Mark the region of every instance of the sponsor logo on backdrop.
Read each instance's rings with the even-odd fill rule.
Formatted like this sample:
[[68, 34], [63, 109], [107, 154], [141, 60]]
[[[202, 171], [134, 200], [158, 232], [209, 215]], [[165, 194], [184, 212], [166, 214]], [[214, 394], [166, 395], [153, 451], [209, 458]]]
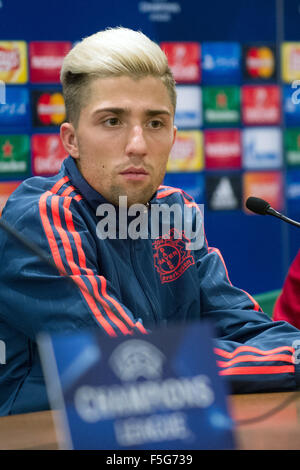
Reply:
[[200, 72], [200, 44], [191, 42], [164, 42], [160, 44], [167, 57], [169, 65], [177, 83], [194, 82], [199, 82], [201, 77]]
[[49, 126], [58, 126], [64, 121], [66, 116], [65, 112], [65, 108], [64, 99], [62, 93], [58, 90], [32, 90], [33, 114], [33, 122], [34, 126], [38, 127]]
[[276, 78], [276, 52], [275, 46], [260, 45], [252, 46], [247, 45], [243, 47], [243, 59], [244, 77], [245, 79], [260, 80], [268, 80]]
[[280, 128], [270, 128], [266, 127], [262, 128], [256, 127], [258, 128], [247, 128], [242, 131], [243, 153], [243, 166], [249, 169], [280, 168], [282, 165], [282, 136]]
[[201, 127], [202, 123], [202, 95], [201, 88], [194, 85], [188, 86], [179, 85], [177, 88], [177, 103], [175, 117], [175, 125], [179, 128], [194, 128]]
[[25, 126], [29, 125], [29, 94], [28, 89], [22, 86], [14, 87], [6, 86], [6, 99], [4, 104], [0, 104], [0, 126], [6, 128], [20, 126]]
[[202, 81], [206, 84], [239, 84], [241, 77], [241, 51], [239, 43], [221, 42], [204, 42], [202, 45]]
[[30, 42], [29, 47], [30, 78], [33, 83], [59, 83], [60, 81], [59, 77], [60, 71], [64, 58], [71, 48], [71, 42], [64, 42], [44, 41], [42, 42]]
[[230, 129], [226, 130], [204, 130], [205, 154], [205, 166], [207, 169], [232, 168], [241, 168], [241, 143], [240, 130], [236, 129]]
[[[245, 172], [243, 184], [244, 188], [244, 204], [248, 197], [252, 196], [261, 198], [269, 202], [272, 207], [276, 210], [281, 211], [283, 207], [283, 179], [281, 171], [267, 171], [265, 172]], [[245, 207], [245, 203], [243, 207], [246, 213], [253, 214]]]
[[216, 125], [221, 124], [235, 124], [240, 122], [240, 91], [239, 87], [232, 86], [216, 87], [208, 87], [203, 87], [203, 106], [204, 122], [207, 124], [212, 124]]
[[300, 106], [298, 102], [297, 102], [299, 98], [296, 96], [299, 95], [299, 90], [293, 88], [289, 85], [284, 85], [282, 89], [283, 95], [283, 111], [286, 125], [296, 126], [300, 126]]
[[30, 143], [28, 135], [0, 135], [0, 174], [9, 175], [14, 174], [25, 175], [29, 172], [30, 168]]
[[206, 193], [208, 208], [213, 211], [233, 210], [237, 210], [241, 208], [242, 198], [242, 188], [241, 175], [237, 174], [231, 174], [227, 174], [217, 175], [206, 175]]
[[6, 83], [18, 84], [19, 83], [26, 83], [28, 79], [27, 64], [27, 44], [23, 41], [0, 41], [0, 80]]
[[279, 124], [281, 117], [281, 94], [279, 86], [274, 85], [258, 86], [246, 85], [242, 87], [242, 116], [244, 125], [261, 124]]
[[180, 2], [176, 1], [172, 2], [168, 0], [151, 0], [147, 1], [141, 1], [137, 3], [139, 13], [147, 15], [150, 22], [155, 22], [168, 23], [173, 19], [173, 15], [180, 14], [182, 9]]
[[2, 213], [2, 211], [9, 197], [21, 183], [23, 181], [12, 181], [8, 182], [0, 182], [0, 216]]
[[296, 207], [299, 211], [300, 191], [300, 169], [295, 169], [291, 170], [288, 170], [286, 174], [286, 192], [287, 198], [290, 202], [294, 202], [296, 203]]
[[194, 171], [199, 170], [203, 168], [203, 156], [202, 133], [199, 131], [178, 131], [175, 142], [171, 151], [167, 167], [167, 172], [180, 171]]
[[300, 128], [293, 129], [286, 129], [284, 132], [284, 148], [286, 163], [291, 166], [300, 166]]
[[49, 175], [56, 174], [60, 169], [62, 163], [68, 154], [64, 148], [59, 135], [57, 134], [36, 134], [32, 136], [32, 170], [35, 175]]
[[281, 49], [282, 76], [282, 80], [287, 83], [289, 83], [296, 79], [300, 79], [300, 42], [286, 42], [282, 44]]

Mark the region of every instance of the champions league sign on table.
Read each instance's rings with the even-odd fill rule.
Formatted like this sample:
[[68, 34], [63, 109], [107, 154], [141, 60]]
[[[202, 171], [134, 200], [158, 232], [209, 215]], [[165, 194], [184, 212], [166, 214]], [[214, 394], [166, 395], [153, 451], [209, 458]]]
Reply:
[[64, 429], [60, 444], [62, 449], [87, 450], [162, 450], [233, 449], [235, 445], [233, 435], [233, 423], [226, 405], [226, 386], [218, 372], [212, 343], [213, 331], [209, 323], [195, 323], [185, 326], [164, 327], [151, 331], [147, 336], [137, 333], [129, 338], [108, 338], [89, 332], [69, 336], [53, 335], [40, 335], [39, 346], [51, 408], [60, 411], [57, 425], [59, 436]]

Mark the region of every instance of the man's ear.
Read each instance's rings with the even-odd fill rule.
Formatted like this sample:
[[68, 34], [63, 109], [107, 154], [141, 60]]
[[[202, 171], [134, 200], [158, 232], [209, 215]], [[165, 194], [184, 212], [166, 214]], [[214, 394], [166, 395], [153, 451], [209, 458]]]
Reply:
[[79, 158], [79, 152], [78, 143], [74, 127], [71, 123], [67, 122], [64, 122], [60, 127], [60, 136], [65, 149], [68, 153], [70, 155], [74, 158]]
[[173, 126], [173, 141], [172, 146], [174, 145], [177, 133], [177, 127], [175, 126]]

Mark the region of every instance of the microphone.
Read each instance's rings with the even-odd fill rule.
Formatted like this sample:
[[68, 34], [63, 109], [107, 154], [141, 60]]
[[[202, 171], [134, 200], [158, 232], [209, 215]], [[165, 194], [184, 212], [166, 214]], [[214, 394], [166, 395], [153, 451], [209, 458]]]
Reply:
[[249, 197], [246, 202], [246, 207], [251, 211], [257, 214], [262, 215], [271, 215], [280, 219], [295, 226], [300, 227], [300, 223], [289, 218], [277, 211], [273, 208], [271, 206], [268, 202], [260, 198], [254, 197]]

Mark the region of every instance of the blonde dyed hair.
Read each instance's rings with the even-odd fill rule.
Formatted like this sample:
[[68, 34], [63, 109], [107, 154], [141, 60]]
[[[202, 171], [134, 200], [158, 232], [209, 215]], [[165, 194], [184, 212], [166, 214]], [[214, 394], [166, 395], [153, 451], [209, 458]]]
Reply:
[[90, 86], [91, 81], [97, 78], [104, 78], [126, 76], [136, 79], [152, 76], [160, 78], [166, 87], [175, 113], [176, 105], [176, 94], [175, 81], [171, 71], [165, 54], [160, 47], [141, 32], [119, 27], [104, 30], [85, 38], [74, 46], [64, 59], [60, 75], [65, 103], [67, 121], [71, 122], [76, 126], [79, 120], [80, 111], [89, 98]]

